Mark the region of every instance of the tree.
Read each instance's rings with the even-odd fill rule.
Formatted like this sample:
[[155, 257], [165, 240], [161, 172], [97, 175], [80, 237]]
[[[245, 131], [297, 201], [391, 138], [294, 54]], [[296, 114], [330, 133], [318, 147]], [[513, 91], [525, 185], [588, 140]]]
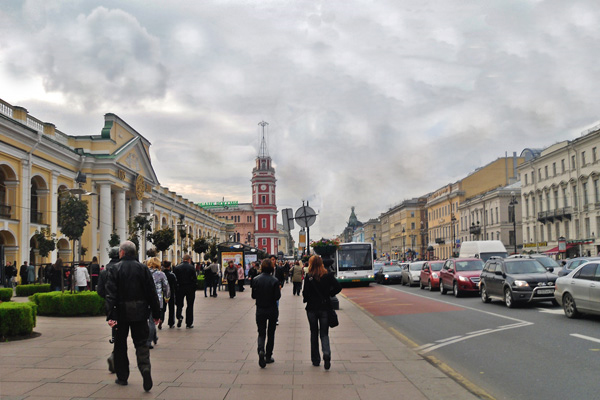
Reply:
[[[141, 215], [136, 215], [133, 219], [129, 221], [129, 240], [135, 244], [136, 249], [140, 250], [140, 243], [139, 232], [151, 232], [151, 220]], [[146, 241], [150, 235], [147, 234], [146, 233]]]
[[157, 251], [162, 252], [168, 249], [175, 241], [174, 230], [168, 227], [156, 231], [149, 235], [148, 234], [148, 238], [155, 247]]
[[39, 253], [41, 257], [47, 257], [50, 252], [54, 251], [56, 247], [56, 243], [55, 234], [51, 234], [50, 228], [43, 228], [39, 231], [36, 230], [34, 237], [37, 244], [37, 248]]
[[120, 245], [120, 239], [119, 235], [115, 232], [111, 233], [109, 241], [108, 242], [110, 248], [115, 247]]
[[193, 245], [193, 249], [197, 254], [201, 254], [206, 252], [209, 248], [209, 244], [205, 238], [202, 237], [195, 240]]
[[[205, 256], [205, 259], [209, 259], [213, 262], [217, 262], [217, 255], [218, 253], [216, 240], [217, 239], [213, 238], [209, 246], [208, 252]], [[206, 257], [208, 254], [208, 258]]]
[[71, 240], [79, 239], [82, 235], [85, 227], [89, 221], [89, 215], [87, 201], [81, 200], [67, 192], [60, 197], [61, 205], [60, 212], [58, 215], [58, 222], [61, 232]]

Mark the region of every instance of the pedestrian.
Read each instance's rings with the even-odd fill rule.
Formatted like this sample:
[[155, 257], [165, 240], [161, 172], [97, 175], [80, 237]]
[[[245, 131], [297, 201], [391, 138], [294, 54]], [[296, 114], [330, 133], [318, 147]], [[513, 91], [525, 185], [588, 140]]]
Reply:
[[27, 273], [27, 283], [30, 284], [34, 284], [35, 282], [35, 265], [32, 263], [30, 263], [27, 267], [26, 269]]
[[148, 310], [150, 306], [155, 324], [159, 324], [160, 310], [160, 305], [152, 276], [148, 268], [136, 260], [136, 245], [130, 241], [126, 241], [120, 244], [119, 253], [121, 261], [108, 271], [106, 286], [106, 300], [107, 320], [110, 327], [117, 327], [114, 346], [114, 361], [117, 378], [115, 382], [119, 385], [127, 385], [129, 374], [129, 360], [127, 354], [127, 339], [130, 328], [132, 338], [136, 351], [137, 364], [143, 378], [143, 387], [146, 392], [150, 391], [153, 385], [151, 374], [150, 354], [147, 340], [149, 332], [147, 321]]
[[177, 279], [178, 288], [177, 291], [177, 327], [180, 328], [183, 321], [183, 310], [184, 298], [186, 305], [186, 316], [185, 320], [187, 329], [193, 328], [193, 310], [195, 298], [196, 282], [197, 282], [196, 271], [194, 267], [191, 263], [191, 257], [189, 254], [185, 254], [182, 259], [182, 263], [176, 266], [173, 271]]
[[237, 270], [238, 274], [238, 290], [239, 292], [243, 292], [244, 291], [245, 277], [245, 271], [243, 266], [241, 265], [243, 264], [238, 264]]
[[[212, 268], [211, 270], [210, 265], [206, 265], [202, 270], [204, 277], [204, 296], [207, 297], [210, 295], [212, 296], [211, 291], [212, 287], [213, 275]], [[207, 293], [207, 289], [208, 291], [208, 296]]]
[[257, 276], [252, 280], [251, 287], [251, 296], [256, 302], [256, 321], [258, 332], [258, 339], [257, 341], [258, 347], [259, 364], [262, 369], [269, 363], [274, 363], [273, 355], [275, 333], [279, 311], [277, 303], [281, 296], [281, 288], [277, 279], [272, 276], [274, 269], [270, 260], [264, 259], [261, 265], [261, 274]]
[[5, 267], [4, 271], [5, 283], [5, 287], [8, 287], [13, 288], [14, 276], [16, 276], [16, 270], [15, 268], [10, 261], [7, 261]]
[[310, 328], [311, 358], [313, 366], [319, 366], [321, 358], [319, 350], [319, 337], [323, 354], [324, 368], [330, 370], [331, 360], [331, 351], [328, 333], [329, 328], [328, 321], [328, 310], [332, 307], [331, 302], [331, 296], [335, 295], [341, 291], [341, 286], [333, 274], [327, 271], [324, 266], [322, 258], [317, 255], [313, 255], [309, 260], [309, 266], [308, 273], [304, 280], [303, 297], [303, 301], [307, 303], [306, 308], [307, 316]]
[[[147, 260], [146, 264], [151, 271], [157, 294], [159, 301], [161, 312], [158, 325], [159, 329], [162, 329], [162, 323], [164, 319], [163, 305], [170, 300], [171, 295], [168, 280], [165, 274], [160, 270], [161, 264], [160, 260], [156, 257], [152, 257]], [[152, 343], [157, 344], [158, 339], [156, 325], [155, 325], [152, 317], [151, 310], [149, 310], [148, 315], [149, 334], [147, 343], [149, 348], [153, 348]]]
[[293, 286], [293, 295], [298, 295], [299, 297], [301, 292], [302, 286], [302, 281], [304, 277], [304, 272], [302, 267], [299, 261], [295, 261], [294, 265], [290, 270], [291, 279]]
[[[119, 263], [119, 247], [114, 247], [110, 248], [108, 253], [110, 260], [107, 264], [105, 268], [101, 270], [98, 280], [97, 292], [100, 297], [105, 298], [106, 296], [106, 287], [107, 277], [109, 273], [112, 268]], [[111, 327], [111, 334], [112, 332], [111, 339], [108, 341], [113, 344], [113, 350], [107, 360], [109, 372], [115, 373], [114, 358], [114, 344], [116, 333], [116, 327]], [[61, 267], [62, 265], [62, 259], [61, 261]], [[57, 272], [60, 274], [60, 271]]]
[[89, 266], [89, 271], [91, 279], [91, 285], [90, 289], [95, 292], [97, 289], [98, 280], [100, 271], [100, 267], [98, 263], [98, 257], [94, 256], [90, 265]]
[[253, 262], [248, 272], [248, 277], [250, 285], [251, 287], [252, 281], [259, 273], [258, 269], [259, 265], [258, 262]]
[[209, 267], [211, 271], [212, 278], [211, 287], [211, 297], [217, 297], [217, 284], [218, 286], [220, 279], [221, 281], [220, 274], [220, 268], [219, 264], [216, 263], [212, 261]]
[[49, 273], [48, 271], [50, 286], [51, 284], [51, 290], [56, 291], [62, 291], [63, 264], [62, 260], [59, 256], [54, 264], [49, 267]]
[[230, 298], [234, 298], [236, 296], [235, 289], [235, 283], [238, 277], [238, 273], [233, 260], [229, 260], [228, 265], [224, 272], [224, 277], [227, 282], [229, 294]]
[[27, 284], [28, 278], [27, 274], [28, 262], [26, 261], [24, 261], [23, 265], [20, 266], [19, 272], [20, 280], [20, 284], [23, 285]]
[[[167, 307], [169, 311], [168, 324], [169, 328], [174, 328], [175, 320], [175, 305], [177, 297], [177, 279], [175, 275], [171, 270], [171, 262], [166, 260], [162, 262], [163, 267], [163, 271], [167, 279], [171, 296], [170, 300], [163, 305], [163, 320], [166, 313]], [[159, 323], [159, 330], [162, 326], [162, 323]]]
[[284, 285], [286, 280], [286, 273], [285, 268], [282, 262], [277, 262], [275, 272], [275, 277], [278, 279], [282, 289]]
[[87, 287], [87, 285], [90, 281], [90, 276], [88, 271], [84, 264], [78, 264], [78, 266], [75, 271], [74, 276], [75, 274], [75, 284], [76, 286], [78, 291], [85, 291]]

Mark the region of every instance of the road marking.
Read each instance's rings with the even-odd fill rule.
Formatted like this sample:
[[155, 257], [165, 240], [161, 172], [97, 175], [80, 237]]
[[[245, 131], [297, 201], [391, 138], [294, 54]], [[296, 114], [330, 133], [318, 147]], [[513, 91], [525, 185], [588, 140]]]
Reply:
[[579, 334], [570, 334], [570, 336], [576, 337], [582, 339], [594, 342], [600, 343], [600, 339], [599, 339], [592, 337]]
[[483, 329], [483, 330], [471, 332], [467, 333], [467, 335], [476, 334], [486, 332], [492, 330], [490, 329]]
[[556, 315], [563, 314], [564, 312], [562, 308], [556, 309], [538, 308], [537, 309], [538, 311], [544, 313], [554, 314]]
[[442, 343], [447, 341], [456, 339], [462, 337], [460, 336], [461, 335], [452, 337], [439, 340], [435, 341], [438, 343]]

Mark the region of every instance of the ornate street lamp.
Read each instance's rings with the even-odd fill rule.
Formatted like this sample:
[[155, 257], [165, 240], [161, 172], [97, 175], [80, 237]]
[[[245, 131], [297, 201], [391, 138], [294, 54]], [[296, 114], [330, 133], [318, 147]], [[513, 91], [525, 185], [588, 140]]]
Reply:
[[517, 254], [517, 247], [516, 216], [516, 210], [515, 206], [519, 203], [516, 199], [515, 193], [513, 190], [511, 193], [511, 200], [509, 204], [509, 215], [510, 215], [512, 209], [513, 230], [514, 248], [514, 253]]

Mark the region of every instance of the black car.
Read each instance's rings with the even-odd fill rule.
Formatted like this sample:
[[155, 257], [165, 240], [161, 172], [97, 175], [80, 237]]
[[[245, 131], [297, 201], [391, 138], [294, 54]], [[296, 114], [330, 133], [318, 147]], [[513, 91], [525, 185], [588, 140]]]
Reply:
[[401, 267], [396, 264], [392, 264], [390, 265], [384, 265], [379, 268], [376, 272], [375, 277], [376, 282], [380, 284], [395, 283], [401, 283], [402, 277], [402, 271]]
[[518, 303], [549, 301], [557, 305], [554, 295], [556, 275], [552, 274], [552, 268], [547, 269], [538, 261], [533, 258], [510, 258], [504, 259], [492, 256], [486, 263], [480, 277], [480, 288], [481, 298], [484, 303], [488, 303], [492, 299], [503, 300], [508, 308], [512, 308]]

